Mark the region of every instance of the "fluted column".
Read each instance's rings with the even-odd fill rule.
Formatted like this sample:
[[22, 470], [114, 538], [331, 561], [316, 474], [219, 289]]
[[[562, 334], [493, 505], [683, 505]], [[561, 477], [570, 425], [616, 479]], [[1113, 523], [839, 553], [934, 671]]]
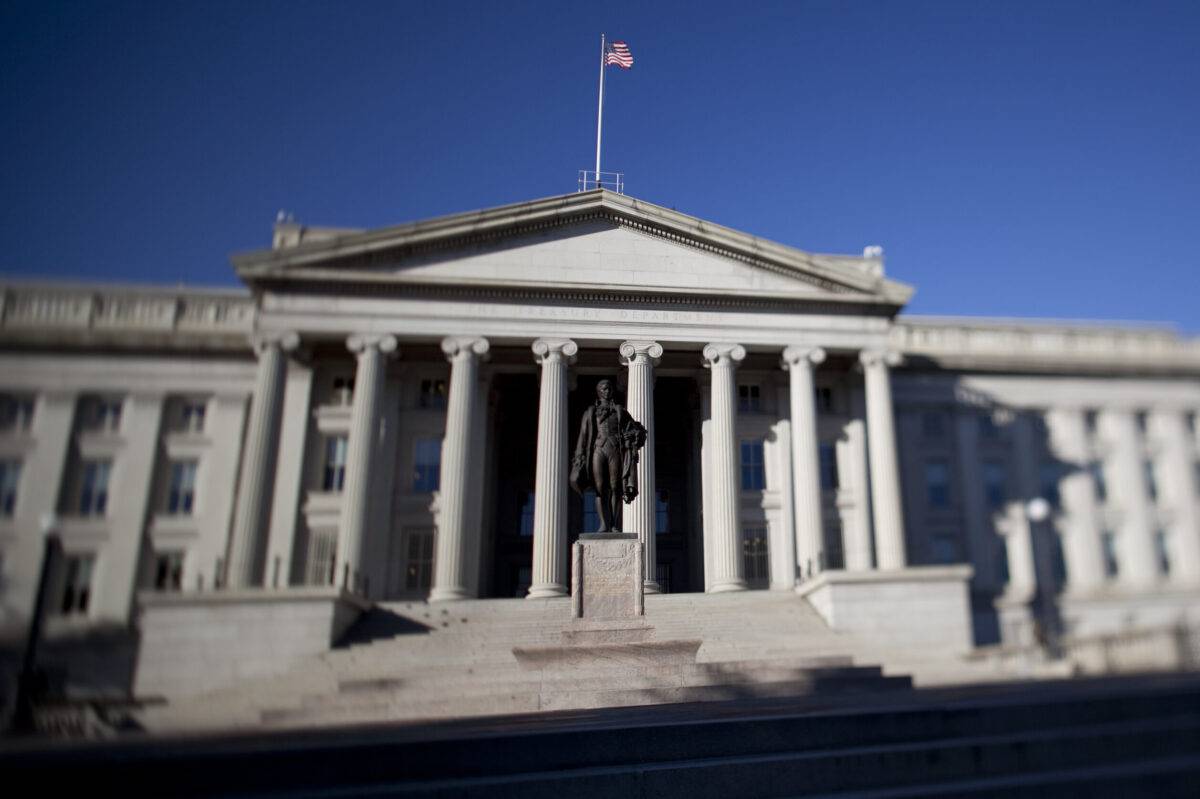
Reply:
[[1101, 423], [1106, 426], [1114, 447], [1116, 479], [1111, 487], [1121, 514], [1122, 522], [1118, 546], [1120, 561], [1118, 581], [1132, 587], [1149, 587], [1159, 580], [1153, 533], [1153, 512], [1152, 501], [1147, 492], [1144, 469], [1144, 443], [1140, 436], [1134, 413], [1128, 410], [1113, 410], [1105, 413]]
[[354, 335], [347, 339], [347, 348], [358, 357], [354, 386], [338, 541], [338, 553], [335, 579], [338, 585], [348, 590], [360, 592], [365, 588], [363, 577], [367, 530], [370, 513], [371, 483], [380, 428], [380, 404], [386, 369], [386, 358], [397, 352], [397, 340], [391, 335]]
[[1066, 472], [1060, 480], [1060, 495], [1064, 513], [1064, 550], [1067, 578], [1066, 590], [1075, 595], [1085, 595], [1095, 592], [1103, 586], [1105, 578], [1103, 552], [1096, 509], [1095, 491], [1089, 470], [1091, 456], [1083, 410], [1076, 408], [1055, 408], [1047, 412], [1047, 424], [1056, 457], [1066, 465]]
[[541, 369], [534, 507], [533, 552], [531, 583], [527, 598], [540, 598], [566, 595], [568, 589], [567, 540], [568, 466], [569, 462], [567, 420], [567, 365], [573, 361], [578, 349], [573, 340], [543, 338], [533, 342], [532, 349]]
[[637, 533], [643, 545], [644, 557], [644, 590], [648, 593], [658, 593], [662, 590], [656, 579], [656, 510], [657, 500], [655, 476], [654, 379], [654, 370], [664, 350], [656, 341], [632, 340], [621, 343], [620, 352], [623, 362], [628, 366], [627, 409], [633, 418], [640, 422], [647, 430], [647, 437], [637, 467], [639, 494], [625, 509], [623, 532]]
[[1193, 460], [1192, 437], [1183, 413], [1176, 410], [1163, 410], [1154, 413], [1153, 420], [1159, 439], [1162, 443], [1165, 463], [1166, 494], [1171, 505], [1173, 553], [1170, 578], [1181, 583], [1194, 586], [1200, 582], [1200, 516], [1197, 512], [1196, 466]]
[[710, 561], [713, 571], [712, 579], [708, 580], [710, 592], [746, 590], [739, 520], [740, 490], [738, 441], [737, 436], [736, 369], [747, 353], [739, 344], [714, 343], [704, 346], [703, 357], [711, 373], [711, 458], [712, 478], [709, 484], [711, 517], [705, 520], [705, 526], [711, 526], [711, 535], [705, 537], [714, 547]]
[[783, 351], [782, 366], [789, 372], [791, 425], [792, 471], [796, 536], [796, 554], [800, 579], [811, 577], [822, 568], [824, 562], [817, 415], [815, 400], [814, 367], [825, 360], [825, 350], [815, 347], [789, 346]]
[[477, 384], [480, 358], [488, 353], [489, 345], [487, 339], [476, 337], [448, 337], [442, 341], [442, 348], [452, 365], [446, 419], [446, 430], [442, 448], [438, 523], [433, 581], [429, 601], [440, 601], [470, 598], [472, 583], [468, 553], [479, 549], [473, 547], [467, 536], [478, 536], [479, 530], [467, 530], [470, 463], [471, 456], [482, 457], [483, 453], [470, 453], [469, 449], [478, 399]]
[[900, 355], [894, 351], [865, 350], [859, 354], [864, 370], [867, 418], [868, 450], [877, 567], [881, 570], [900, 569], [906, 567], [906, 556], [900, 485], [889, 368], [900, 363]]
[[258, 369], [247, 429], [236, 511], [230, 541], [225, 584], [231, 588], [244, 588], [263, 584], [263, 561], [268, 523], [266, 512], [271, 500], [277, 454], [286, 361], [286, 353], [295, 350], [299, 343], [299, 336], [294, 332], [260, 334], [251, 342], [258, 357]]

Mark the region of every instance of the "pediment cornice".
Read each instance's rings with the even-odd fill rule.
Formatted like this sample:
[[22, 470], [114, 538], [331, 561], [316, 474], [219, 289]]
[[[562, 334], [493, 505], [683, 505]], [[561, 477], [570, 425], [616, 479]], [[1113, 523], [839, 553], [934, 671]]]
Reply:
[[600, 221], [768, 271], [818, 289], [836, 303], [842, 294], [845, 301], [902, 306], [913, 293], [910, 287], [883, 277], [881, 263], [878, 259], [813, 254], [753, 236], [627, 196], [596, 190], [416, 222], [364, 232], [354, 232], [297, 246], [235, 255], [232, 259], [240, 277], [252, 286], [265, 282], [317, 280], [351, 282], [370, 279], [368, 273], [412, 259], [459, 250], [466, 251], [564, 227]]

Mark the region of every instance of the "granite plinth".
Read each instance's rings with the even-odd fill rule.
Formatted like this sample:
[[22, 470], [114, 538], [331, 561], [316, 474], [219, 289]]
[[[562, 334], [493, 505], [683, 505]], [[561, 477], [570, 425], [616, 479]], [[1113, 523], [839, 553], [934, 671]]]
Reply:
[[[523, 669], [536, 671], [604, 667], [622, 667], [638, 669], [661, 667], [678, 667], [694, 663], [702, 641], [697, 639], [685, 640], [653, 641], [588, 645], [543, 646], [539, 647], [516, 647], [511, 651]], [[581, 683], [587, 680], [586, 676], [580, 676]]]
[[636, 534], [602, 533], [581, 535], [572, 550], [572, 618], [593, 621], [632, 619], [644, 617], [643, 547]]

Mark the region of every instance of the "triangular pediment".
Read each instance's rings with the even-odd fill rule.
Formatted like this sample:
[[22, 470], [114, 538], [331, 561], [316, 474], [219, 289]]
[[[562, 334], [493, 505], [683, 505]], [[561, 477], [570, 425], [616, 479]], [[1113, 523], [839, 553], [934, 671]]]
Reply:
[[504, 290], [577, 290], [879, 303], [898, 307], [906, 301], [912, 290], [883, 277], [879, 259], [810, 254], [620, 195], [597, 191], [441, 218], [373, 231], [347, 232], [274, 250], [234, 256], [240, 276], [250, 284], [312, 281], [371, 284], [473, 286]]

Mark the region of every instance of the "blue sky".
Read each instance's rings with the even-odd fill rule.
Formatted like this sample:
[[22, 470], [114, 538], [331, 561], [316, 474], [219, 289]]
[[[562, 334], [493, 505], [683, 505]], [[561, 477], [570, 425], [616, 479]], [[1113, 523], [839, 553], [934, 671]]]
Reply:
[[807, 250], [856, 253], [871, 243], [885, 246], [888, 274], [918, 287], [910, 313], [1161, 320], [1199, 334], [1197, 241], [1200, 218], [1200, 2], [454, 3], [201, 2], [200, 3], [0, 2], [0, 237], [0, 273], [30, 277], [202, 284], [233, 284], [228, 253], [267, 246], [274, 213], [283, 207], [308, 224], [370, 227], [573, 191], [578, 169], [592, 166], [599, 33], [629, 42], [636, 61], [631, 71], [608, 70], [603, 166], [622, 171], [634, 196]]

